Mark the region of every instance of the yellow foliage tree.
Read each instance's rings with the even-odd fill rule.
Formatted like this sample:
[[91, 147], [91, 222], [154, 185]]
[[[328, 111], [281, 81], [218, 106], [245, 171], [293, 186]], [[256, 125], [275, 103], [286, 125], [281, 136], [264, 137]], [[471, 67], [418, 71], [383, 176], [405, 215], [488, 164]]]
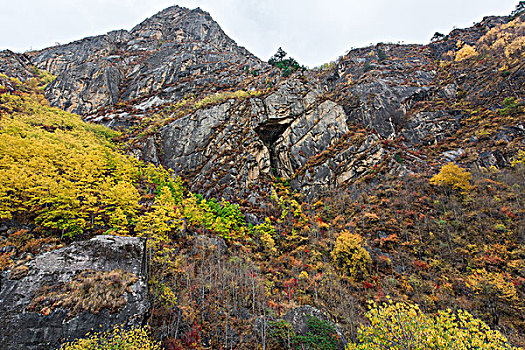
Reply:
[[117, 133], [101, 126], [83, 122], [80, 117], [49, 106], [42, 97], [40, 90], [34, 90], [14, 79], [0, 77], [2, 85], [10, 85], [16, 93], [0, 92], [0, 219], [16, 218], [20, 221], [34, 221], [41, 226], [71, 236], [96, 227], [126, 235], [138, 208], [139, 194], [135, 184], [139, 179], [138, 162], [119, 153], [111, 140]]
[[465, 191], [472, 189], [470, 182], [471, 176], [470, 172], [464, 170], [458, 166], [452, 163], [448, 163], [441, 168], [440, 172], [431, 178], [430, 183], [434, 185], [441, 186], [453, 189], [457, 189]]
[[346, 230], [344, 230], [337, 238], [334, 249], [331, 253], [332, 258], [336, 266], [347, 273], [350, 277], [355, 278], [361, 276], [366, 275], [367, 271], [367, 266], [370, 264], [371, 260], [369, 253], [364, 247], [363, 238], [357, 234], [353, 234]]
[[514, 284], [507, 279], [502, 273], [494, 272], [489, 272], [484, 269], [480, 269], [473, 274], [469, 276], [467, 285], [477, 294], [490, 295], [502, 300], [506, 299], [510, 301], [517, 301], [517, 292]]
[[464, 45], [456, 54], [455, 61], [458, 62], [465, 60], [478, 55], [478, 53], [475, 48], [469, 45]]
[[475, 294], [481, 296], [482, 309], [485, 313], [487, 317], [491, 317], [494, 324], [498, 324], [503, 309], [507, 307], [507, 305], [516, 305], [518, 301], [518, 294], [516, 288], [509, 278], [503, 274], [498, 272], [490, 272], [485, 269], [480, 269], [469, 276], [466, 284]]
[[525, 163], [525, 150], [519, 150], [517, 155], [515, 156], [511, 162], [511, 166], [514, 167], [518, 166], [519, 164], [524, 165]]
[[274, 240], [275, 230], [271, 223], [270, 218], [266, 217], [265, 222], [254, 227], [254, 232], [256, 237], [260, 239], [266, 253], [273, 256], [277, 251]]
[[168, 187], [162, 187], [159, 193], [156, 197], [151, 211], [143, 215], [138, 219], [136, 227], [136, 232], [138, 236], [146, 237], [150, 246], [156, 249], [159, 249], [159, 245], [168, 241], [169, 239], [169, 233], [182, 227], [183, 220], [180, 211], [175, 207], [176, 203]]
[[523, 20], [523, 16], [518, 16], [509, 22], [500, 24], [492, 28], [478, 40], [477, 47], [482, 54], [490, 55], [499, 58], [498, 63], [502, 65], [501, 69], [506, 69], [510, 63], [510, 65], [516, 64], [522, 61], [525, 53], [525, 40], [524, 36], [525, 30], [525, 21]]

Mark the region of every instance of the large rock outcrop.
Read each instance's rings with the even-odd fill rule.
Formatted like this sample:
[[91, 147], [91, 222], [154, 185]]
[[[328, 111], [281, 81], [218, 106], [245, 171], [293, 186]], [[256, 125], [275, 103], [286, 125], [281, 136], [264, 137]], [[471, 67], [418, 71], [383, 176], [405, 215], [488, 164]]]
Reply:
[[234, 193], [247, 194], [250, 184], [262, 180], [266, 176], [273, 175], [289, 178], [306, 164], [309, 159], [333, 146], [349, 131], [344, 111], [341, 106], [325, 98], [324, 94], [326, 90], [320, 85], [306, 84], [297, 79], [288, 81], [280, 85], [276, 91], [264, 97], [255, 97], [241, 101], [232, 100], [178, 119], [161, 129], [159, 141], [160, 145], [160, 157], [163, 164], [173, 169], [178, 173], [192, 176], [196, 187], [206, 190], [208, 195], [217, 195], [217, 189], [222, 190], [221, 195], [230, 195]]
[[[66, 247], [39, 255], [33, 259], [2, 274], [0, 282], [0, 350], [29, 349], [56, 349], [62, 341], [82, 337], [92, 329], [103, 331], [116, 324], [141, 325], [149, 308], [147, 298], [146, 263], [144, 259], [145, 241], [139, 238], [111, 236], [98, 236], [90, 240], [74, 243]], [[37, 297], [48, 291], [58, 291], [81, 274], [103, 274], [111, 271], [129, 275], [131, 284], [121, 296], [126, 302], [113, 310], [103, 309], [96, 313], [81, 308], [74, 310], [54, 306], [48, 303], [39, 303]], [[112, 280], [105, 286], [86, 285], [85, 289], [97, 287], [102, 294], [119, 282], [120, 275], [114, 274]], [[93, 302], [108, 302], [108, 300], [93, 300]], [[93, 296], [87, 295], [85, 301]]]

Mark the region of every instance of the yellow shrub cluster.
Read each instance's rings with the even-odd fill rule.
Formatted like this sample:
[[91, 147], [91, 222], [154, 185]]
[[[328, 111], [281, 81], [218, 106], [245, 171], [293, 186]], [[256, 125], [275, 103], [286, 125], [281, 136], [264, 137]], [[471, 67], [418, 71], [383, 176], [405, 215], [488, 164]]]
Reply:
[[336, 266], [346, 272], [350, 277], [354, 278], [359, 276], [366, 275], [367, 271], [367, 266], [370, 264], [371, 260], [369, 253], [364, 247], [363, 238], [357, 234], [353, 234], [346, 230], [345, 229], [337, 238], [334, 249], [331, 253], [332, 258]]
[[455, 61], [458, 62], [468, 59], [477, 55], [478, 54], [475, 48], [469, 45], [464, 45], [456, 54]]
[[480, 49], [482, 53], [491, 54], [496, 54], [504, 59], [503, 62], [520, 62], [525, 56], [525, 23], [522, 16], [519, 16], [507, 23], [498, 25], [490, 30], [478, 40], [477, 45]]
[[118, 153], [109, 141], [116, 133], [104, 127], [85, 123], [77, 116], [46, 105], [40, 95], [20, 87], [14, 92], [7, 92], [0, 94], [0, 184], [0, 219], [9, 219], [14, 217], [24, 220], [34, 220], [43, 227], [58, 230], [67, 235], [72, 235], [83, 232], [87, 228], [101, 226], [114, 229], [120, 233], [126, 233], [128, 226], [138, 207], [139, 194], [133, 183], [137, 178], [137, 167], [136, 162]]
[[448, 163], [441, 168], [440, 172], [431, 178], [430, 183], [434, 185], [440, 186], [467, 191], [471, 189], [472, 187], [470, 183], [471, 176], [470, 172], [464, 170], [458, 166], [452, 163]]
[[[0, 93], [0, 219], [16, 218], [21, 221], [33, 221], [43, 227], [71, 236], [93, 229], [104, 229], [108, 233], [126, 235], [134, 228], [138, 235], [152, 238], [150, 245], [166, 242], [169, 234], [181, 227], [183, 220], [191, 225], [215, 231], [227, 240], [244, 236], [247, 227], [238, 206], [225, 201], [208, 200], [190, 193], [185, 197], [182, 182], [163, 169], [141, 163], [130, 157], [122, 155], [111, 140], [118, 134], [105, 127], [83, 122], [80, 117], [49, 106], [38, 92], [13, 79], [4, 78], [5, 85], [16, 86], [15, 91]], [[145, 215], [139, 216], [140, 186], [148, 183], [157, 190], [154, 202]], [[240, 94], [232, 93], [234, 97]]]
[[486, 296], [490, 296], [491, 301], [493, 299], [513, 301], [518, 301], [516, 288], [509, 278], [501, 273], [495, 272], [489, 272], [484, 269], [479, 269], [469, 276], [468, 279], [467, 286], [471, 288], [476, 294], [481, 294]]
[[358, 344], [348, 344], [347, 350], [409, 349], [418, 350], [461, 350], [480, 349], [509, 350], [516, 349], [509, 344], [507, 340], [500, 332], [492, 330], [483, 322], [465, 311], [460, 310], [455, 312], [449, 309], [439, 312], [434, 316], [430, 316], [423, 313], [418, 306], [405, 303], [394, 303], [390, 301], [379, 306], [373, 302], [366, 315], [371, 325], [361, 327], [358, 331]]
[[525, 150], [519, 150], [517, 154], [513, 159], [511, 162], [512, 167], [515, 167], [519, 165], [520, 164], [525, 164]]
[[273, 227], [269, 218], [266, 218], [264, 223], [262, 223], [254, 227], [254, 234], [261, 242], [263, 246], [266, 253], [270, 255], [277, 253], [277, 251], [274, 240], [275, 230]]
[[96, 333], [86, 338], [67, 343], [61, 346], [60, 350], [160, 350], [162, 346], [158, 342], [151, 340], [149, 336], [146, 328], [137, 327], [127, 330], [121, 327], [116, 327], [112, 330], [103, 334]]

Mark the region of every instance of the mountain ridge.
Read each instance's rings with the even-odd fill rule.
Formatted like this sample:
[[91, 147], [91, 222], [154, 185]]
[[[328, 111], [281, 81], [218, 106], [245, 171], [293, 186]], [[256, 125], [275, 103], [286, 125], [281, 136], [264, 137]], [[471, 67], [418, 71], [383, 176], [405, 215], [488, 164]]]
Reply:
[[[207, 12], [174, 7], [164, 10], [127, 31], [117, 31], [25, 55], [0, 51], [0, 72], [25, 82], [0, 75], [0, 134], [10, 157], [0, 171], [0, 214], [2, 238], [0, 249], [4, 280], [24, 277], [28, 249], [58, 245], [103, 233], [148, 236], [151, 304], [147, 322], [167, 349], [213, 347], [282, 349], [324, 343], [330, 349], [359, 348], [371, 338], [363, 337], [367, 301], [385, 302], [376, 312], [398, 312], [389, 300], [418, 305], [432, 318], [447, 309], [456, 316], [467, 310], [492, 328], [503, 332], [513, 344], [524, 345], [525, 275], [523, 177], [525, 158], [525, 13], [487, 17], [474, 26], [435, 36], [429, 45], [383, 43], [351, 50], [334, 62], [315, 69], [284, 72], [285, 58], [275, 55], [275, 67], [255, 57], [228, 37]], [[29, 143], [26, 135], [55, 142], [62, 155], [58, 161], [49, 154], [34, 152], [39, 166], [28, 185], [20, 186], [18, 173], [31, 174], [32, 158], [5, 145]], [[52, 106], [79, 113], [86, 122], [46, 104], [43, 94]], [[91, 141], [71, 135], [85, 129]], [[64, 195], [57, 181], [72, 189]]]
[[[188, 10], [176, 6], [169, 8], [142, 22], [129, 31], [122, 30], [112, 31], [107, 34], [83, 39], [67, 44], [49, 48], [26, 54], [31, 58], [34, 65], [58, 75], [58, 79], [48, 89], [48, 97], [53, 105], [82, 114], [104, 106], [115, 104], [121, 98], [125, 100], [136, 97], [137, 90], [149, 93], [156, 91], [164, 84], [175, 83], [177, 78], [175, 74], [180, 73], [182, 77], [187, 68], [204, 66], [216, 70], [212, 61], [242, 64], [245, 61], [253, 66], [261, 63], [243, 48], [238, 47], [222, 30], [209, 14], [201, 10]], [[183, 52], [191, 52], [198, 49], [202, 59], [195, 55], [185, 58], [193, 60], [188, 67], [182, 66], [184, 61], [178, 62], [179, 67], [170, 67], [173, 71], [154, 72], [160, 68], [158, 60], [163, 62], [176, 61], [175, 57], [184, 56]], [[51, 96], [56, 89], [66, 93], [72, 89], [82, 89], [78, 95], [74, 93], [64, 101], [64, 96]], [[160, 85], [150, 86], [145, 79], [154, 74], [162, 74]], [[88, 77], [97, 77], [96, 86], [90, 89], [90, 84], [85, 85], [82, 81], [89, 81]], [[101, 95], [93, 94], [90, 90], [104, 91]], [[142, 70], [146, 70], [143, 78], [136, 76]], [[132, 84], [130, 88], [120, 91], [125, 84]], [[213, 56], [213, 51], [221, 52], [217, 57]], [[67, 74], [62, 80], [61, 73]], [[126, 53], [125, 57], [121, 57], [120, 53]]]

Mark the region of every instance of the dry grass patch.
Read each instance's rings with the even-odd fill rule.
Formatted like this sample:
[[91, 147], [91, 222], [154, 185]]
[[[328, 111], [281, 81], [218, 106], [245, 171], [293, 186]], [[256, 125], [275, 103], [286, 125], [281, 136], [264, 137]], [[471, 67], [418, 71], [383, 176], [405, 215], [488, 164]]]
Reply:
[[131, 292], [130, 288], [137, 280], [136, 275], [119, 269], [107, 272], [87, 270], [74, 277], [71, 281], [51, 286], [44, 286], [37, 294], [28, 307], [28, 310], [40, 312], [46, 314], [59, 307], [69, 310], [69, 316], [74, 316], [84, 311], [88, 311], [97, 315], [103, 309], [107, 309], [112, 313], [119, 311], [126, 303], [125, 292]]

